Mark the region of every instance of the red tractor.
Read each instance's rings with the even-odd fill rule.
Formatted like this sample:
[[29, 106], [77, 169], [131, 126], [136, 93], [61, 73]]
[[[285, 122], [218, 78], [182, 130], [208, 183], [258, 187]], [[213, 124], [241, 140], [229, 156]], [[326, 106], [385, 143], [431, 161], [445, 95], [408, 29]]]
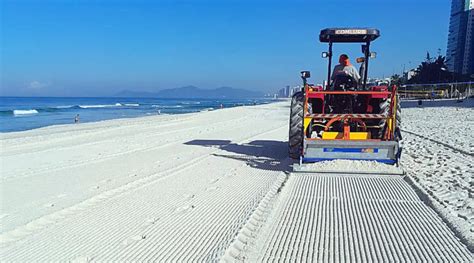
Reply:
[[[321, 30], [319, 38], [321, 42], [330, 44], [328, 52], [323, 52], [323, 57], [328, 59], [327, 85], [317, 86], [308, 83], [307, 79], [311, 76], [309, 71], [302, 71], [303, 87], [301, 91], [294, 94], [292, 98], [289, 128], [289, 151], [290, 157], [301, 160], [299, 164], [338, 159], [363, 160], [371, 160], [391, 164], [397, 164], [401, 153], [401, 135], [400, 131], [401, 113], [396, 86], [380, 85], [369, 85], [367, 82], [369, 59], [375, 58], [376, 54], [370, 51], [370, 44], [380, 36], [379, 30], [370, 28], [330, 28]], [[331, 69], [333, 54], [333, 43], [361, 43], [363, 57], [357, 58], [357, 62], [361, 64], [359, 71], [360, 80], [344, 72], [331, 77]]]

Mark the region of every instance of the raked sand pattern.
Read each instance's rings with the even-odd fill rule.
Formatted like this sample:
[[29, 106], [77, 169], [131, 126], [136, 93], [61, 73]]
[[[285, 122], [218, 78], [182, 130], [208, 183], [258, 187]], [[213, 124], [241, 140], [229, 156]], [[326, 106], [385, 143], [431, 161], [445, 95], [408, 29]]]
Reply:
[[266, 105], [242, 107], [192, 114], [158, 116], [52, 127], [16, 133], [1, 134], [1, 213], [0, 258], [4, 261], [158, 261], [162, 262], [240, 261], [369, 261], [380, 262], [421, 260], [473, 262], [473, 255], [439, 215], [422, 201], [402, 176], [328, 176], [290, 173], [292, 161], [287, 158], [287, 133], [288, 101]]
[[420, 200], [413, 189], [404, 181], [402, 176], [330, 175], [310, 174], [306, 173], [298, 174], [291, 175], [283, 190], [274, 212], [269, 216], [268, 222], [257, 237], [245, 253], [233, 253], [234, 257], [240, 260], [252, 262], [425, 262], [469, 262], [473, 259], [467, 248], [459, 244], [458, 240], [437, 214]]

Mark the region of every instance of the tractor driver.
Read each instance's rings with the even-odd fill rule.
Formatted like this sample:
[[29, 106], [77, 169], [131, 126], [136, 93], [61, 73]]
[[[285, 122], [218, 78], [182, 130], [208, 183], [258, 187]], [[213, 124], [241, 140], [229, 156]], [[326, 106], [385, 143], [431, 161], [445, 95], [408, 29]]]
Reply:
[[356, 82], [359, 82], [360, 78], [361, 78], [359, 74], [359, 73], [354, 66], [350, 63], [348, 55], [344, 54], [341, 54], [339, 58], [339, 64], [335, 66], [332, 75], [331, 80], [333, 81], [335, 80], [337, 75], [346, 75], [351, 77], [355, 79]]

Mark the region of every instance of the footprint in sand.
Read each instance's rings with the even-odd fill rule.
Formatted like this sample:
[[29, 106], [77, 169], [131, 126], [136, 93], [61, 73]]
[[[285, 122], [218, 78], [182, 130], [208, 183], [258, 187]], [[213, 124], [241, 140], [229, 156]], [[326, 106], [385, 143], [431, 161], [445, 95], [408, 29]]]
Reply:
[[2, 214], [0, 215], [0, 219], [1, 219], [5, 218], [9, 216], [9, 214]]
[[186, 194], [185, 193], [184, 198], [186, 201], [189, 200], [193, 199], [195, 196], [195, 194]]
[[71, 261], [73, 263], [83, 263], [92, 262], [93, 258], [88, 256], [80, 256], [76, 258]]
[[148, 218], [143, 225], [145, 226], [149, 226], [154, 224], [159, 221], [159, 218]]
[[106, 179], [102, 180], [98, 183], [101, 184], [107, 184], [111, 182], [113, 180], [111, 179]]
[[124, 240], [122, 243], [123, 246], [127, 246], [134, 243], [138, 242], [138, 241], [146, 239], [146, 235], [144, 234], [142, 235], [138, 235], [130, 237]]
[[213, 187], [209, 187], [205, 190], [209, 192], [214, 191], [220, 188], [216, 186], [211, 186]]
[[211, 184], [213, 184], [219, 181], [219, 179], [215, 178], [217, 179], [213, 179], [208, 182]]
[[178, 207], [175, 212], [178, 213], [183, 213], [192, 209], [196, 207], [193, 205], [186, 205], [184, 206]]

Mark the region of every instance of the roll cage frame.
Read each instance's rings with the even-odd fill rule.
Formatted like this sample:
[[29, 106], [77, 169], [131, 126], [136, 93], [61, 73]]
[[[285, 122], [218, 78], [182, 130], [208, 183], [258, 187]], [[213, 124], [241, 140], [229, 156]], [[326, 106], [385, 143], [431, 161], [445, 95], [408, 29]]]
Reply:
[[331, 80], [332, 63], [333, 51], [333, 43], [366, 43], [362, 45], [362, 51], [364, 54], [364, 64], [365, 62], [363, 80], [362, 87], [365, 91], [367, 87], [368, 68], [369, 64], [369, 59], [371, 56], [370, 47], [370, 43], [375, 40], [381, 35], [378, 29], [370, 28], [328, 28], [321, 30], [319, 37], [320, 42], [327, 43], [329, 44], [327, 55], [328, 61], [327, 88], [328, 90]]

